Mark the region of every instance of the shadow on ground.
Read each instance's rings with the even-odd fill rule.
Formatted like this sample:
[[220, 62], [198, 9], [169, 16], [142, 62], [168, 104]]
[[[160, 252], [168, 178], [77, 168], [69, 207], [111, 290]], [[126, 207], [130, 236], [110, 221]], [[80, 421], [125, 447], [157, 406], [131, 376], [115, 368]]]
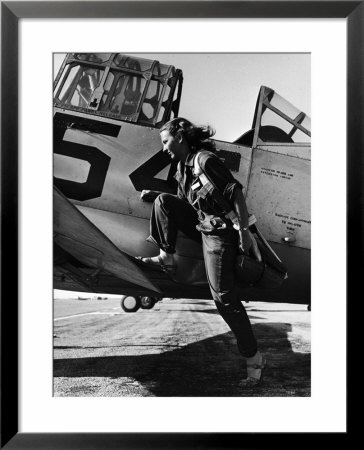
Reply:
[[283, 323], [253, 324], [254, 331], [258, 339], [261, 351], [267, 355], [268, 363], [262, 384], [255, 388], [239, 388], [238, 381], [246, 375], [245, 364], [238, 353], [234, 336], [229, 332], [162, 353], [155, 354], [126, 356], [92, 357], [61, 359], [54, 359], [54, 377], [89, 377], [134, 378], [153, 395], [159, 397], [178, 396], [222, 396], [226, 397], [237, 396], [310, 396], [311, 374], [311, 357], [309, 352], [298, 353], [293, 351], [287, 333], [291, 332], [291, 325]]

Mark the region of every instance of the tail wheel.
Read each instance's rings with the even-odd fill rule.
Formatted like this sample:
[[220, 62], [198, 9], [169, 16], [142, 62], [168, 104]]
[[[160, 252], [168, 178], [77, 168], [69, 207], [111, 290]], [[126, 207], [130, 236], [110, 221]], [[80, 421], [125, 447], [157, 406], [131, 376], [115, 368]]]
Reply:
[[141, 297], [140, 304], [141, 302], [141, 308], [144, 309], [152, 309], [156, 302], [154, 298], [150, 297]]
[[141, 304], [141, 298], [137, 296], [128, 296], [122, 296], [121, 300], [120, 305], [121, 303], [121, 308], [126, 312], [135, 312], [140, 308]]

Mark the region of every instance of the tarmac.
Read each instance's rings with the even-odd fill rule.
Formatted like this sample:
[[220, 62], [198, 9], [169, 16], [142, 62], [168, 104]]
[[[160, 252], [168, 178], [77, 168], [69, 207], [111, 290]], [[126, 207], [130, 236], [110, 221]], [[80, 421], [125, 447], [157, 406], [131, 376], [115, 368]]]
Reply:
[[254, 302], [244, 303], [250, 319], [261, 350], [266, 356], [268, 365], [260, 385], [253, 388], [241, 388], [238, 382], [246, 376], [246, 365], [238, 351], [233, 334], [217, 312], [214, 303], [208, 300], [166, 299], [157, 303], [151, 310], [140, 309], [135, 313], [125, 313], [120, 306], [120, 298], [110, 298], [104, 296], [79, 299], [54, 299], [54, 396], [59, 397], [246, 397], [306, 397], [311, 395], [311, 313], [305, 305]]

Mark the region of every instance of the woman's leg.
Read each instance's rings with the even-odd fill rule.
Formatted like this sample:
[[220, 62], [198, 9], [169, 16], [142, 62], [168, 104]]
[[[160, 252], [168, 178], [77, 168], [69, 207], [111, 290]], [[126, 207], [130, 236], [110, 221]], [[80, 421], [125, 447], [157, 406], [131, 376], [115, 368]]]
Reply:
[[220, 314], [232, 331], [236, 337], [239, 350], [242, 355], [248, 358], [254, 356], [257, 352], [257, 343], [253, 333], [250, 321], [244, 307], [239, 299], [237, 290], [235, 284], [234, 266], [238, 247], [237, 232], [226, 229], [226, 234], [220, 235], [202, 235], [204, 256], [207, 276], [212, 296], [218, 310]]
[[180, 230], [190, 238], [201, 243], [201, 233], [195, 229], [198, 222], [197, 213], [190, 204], [174, 195], [165, 193], [159, 195], [154, 202], [150, 222], [150, 235], [147, 240], [153, 243], [165, 252], [171, 254], [175, 253], [176, 242], [178, 230]]

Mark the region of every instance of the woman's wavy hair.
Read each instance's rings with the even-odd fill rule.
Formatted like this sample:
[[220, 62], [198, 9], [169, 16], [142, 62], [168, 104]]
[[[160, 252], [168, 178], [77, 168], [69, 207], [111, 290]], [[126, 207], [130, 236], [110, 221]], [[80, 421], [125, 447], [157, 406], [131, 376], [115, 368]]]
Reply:
[[182, 118], [175, 118], [170, 121], [166, 123], [160, 128], [160, 132], [167, 130], [171, 135], [175, 137], [180, 135], [184, 137], [189, 145], [193, 154], [200, 150], [208, 150], [214, 152], [215, 150], [215, 143], [210, 139], [216, 132], [209, 126], [196, 126], [186, 119]]

